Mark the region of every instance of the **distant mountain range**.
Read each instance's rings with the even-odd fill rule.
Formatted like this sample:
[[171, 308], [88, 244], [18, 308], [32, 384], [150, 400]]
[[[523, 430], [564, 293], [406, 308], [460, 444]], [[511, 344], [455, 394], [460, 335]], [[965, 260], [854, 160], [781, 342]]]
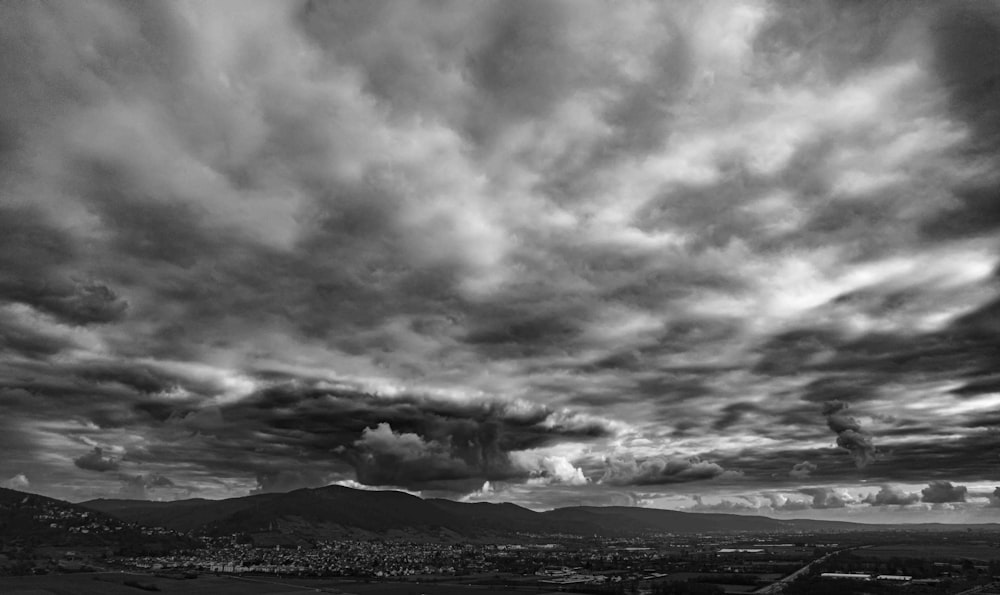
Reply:
[[[402, 492], [357, 490], [338, 485], [319, 488], [218, 500], [195, 499], [167, 502], [97, 499], [80, 504], [85, 507], [131, 523], [162, 527], [178, 531], [220, 535], [236, 533], [281, 533], [307, 538], [370, 538], [477, 539], [519, 533], [624, 536], [653, 532], [686, 534], [716, 532], [813, 532], [880, 529], [891, 526], [816, 520], [781, 520], [760, 516], [684, 512], [636, 507], [567, 507], [544, 512], [536, 512], [513, 504], [465, 503], [441, 499], [424, 499]], [[958, 528], [951, 525], [905, 525], [910, 529]]]
[[[517, 534], [631, 536], [654, 532], [678, 534], [752, 532], [818, 532], [874, 530], [905, 528], [912, 530], [961, 530], [969, 526], [1000, 531], [1000, 525], [877, 525], [832, 521], [774, 519], [761, 516], [685, 512], [635, 507], [567, 507], [539, 513], [510, 503], [465, 503], [441, 499], [423, 499], [403, 492], [359, 490], [337, 486], [217, 500], [193, 499], [166, 502], [102, 499], [73, 504], [46, 497], [0, 488], [0, 533], [3, 537], [30, 536], [64, 537], [76, 542], [149, 540], [151, 534], [140, 527], [157, 527], [177, 532], [211, 535], [250, 534], [257, 540], [356, 539], [374, 538], [445, 541], [514, 538]], [[158, 538], [169, 539], [169, 535], [157, 533]]]

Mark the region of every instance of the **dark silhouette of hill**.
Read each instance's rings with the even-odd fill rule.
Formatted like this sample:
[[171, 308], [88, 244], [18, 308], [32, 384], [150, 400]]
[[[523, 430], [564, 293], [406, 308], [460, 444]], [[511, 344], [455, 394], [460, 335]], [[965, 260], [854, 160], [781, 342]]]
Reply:
[[213, 534], [266, 531], [279, 527], [296, 524], [333, 532], [349, 533], [353, 532], [382, 533], [394, 530], [413, 529], [430, 532], [441, 529], [458, 534], [469, 530], [467, 519], [429, 501], [403, 492], [357, 490], [339, 486], [328, 486], [322, 488], [297, 490], [286, 493], [262, 494], [223, 500], [194, 499], [169, 502], [155, 502], [100, 499], [81, 503], [87, 507], [135, 523], [159, 526], [180, 531], [198, 531]]
[[147, 529], [91, 508], [35, 494], [0, 488], [0, 544], [8, 545], [15, 544], [91, 546], [97, 545], [129, 548], [134, 551], [153, 550], [184, 544], [191, 545], [187, 540], [175, 535], [151, 532]]
[[816, 521], [786, 521], [756, 516], [693, 513], [633, 507], [568, 507], [540, 513], [513, 504], [465, 503], [442, 499], [423, 499], [403, 492], [357, 490], [337, 485], [277, 494], [263, 494], [217, 501], [200, 499], [163, 502], [99, 499], [81, 504], [129, 522], [181, 531], [194, 531], [212, 534], [248, 533], [270, 531], [292, 532], [314, 536], [371, 535], [433, 535], [439, 537], [473, 537], [517, 533], [555, 533], [615, 535], [639, 534], [652, 531], [682, 533], [747, 531], [820, 530], [857, 527], [853, 524]]
[[108, 514], [124, 521], [149, 526], [156, 526], [184, 532], [193, 531], [230, 516], [255, 505], [258, 499], [267, 499], [270, 494], [220, 500], [192, 499], [166, 502], [117, 499], [99, 499], [80, 503], [86, 508]]
[[529, 533], [534, 532], [557, 532], [566, 528], [566, 525], [551, 521], [542, 514], [511, 503], [465, 503], [444, 499], [433, 499], [428, 502], [461, 520], [463, 526], [477, 528], [494, 533], [515, 532]]

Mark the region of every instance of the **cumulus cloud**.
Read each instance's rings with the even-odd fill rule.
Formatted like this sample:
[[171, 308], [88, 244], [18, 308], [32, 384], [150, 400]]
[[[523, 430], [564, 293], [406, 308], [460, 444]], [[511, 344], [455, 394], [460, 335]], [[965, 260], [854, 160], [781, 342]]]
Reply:
[[488, 501], [493, 497], [496, 491], [491, 481], [484, 481], [481, 487], [461, 497], [461, 501]]
[[808, 510], [810, 507], [810, 501], [799, 499], [792, 499], [783, 494], [774, 493], [764, 494], [769, 502], [770, 508], [777, 511], [793, 511]]
[[867, 503], [873, 506], [888, 506], [893, 505], [904, 506], [916, 503], [921, 501], [921, 495], [916, 493], [908, 493], [898, 488], [887, 485], [881, 488], [877, 493], [873, 493], [864, 498], [863, 502]]
[[828, 487], [819, 487], [815, 488], [807, 488], [800, 490], [801, 493], [812, 497], [811, 508], [818, 509], [845, 508], [849, 503], [853, 503], [854, 499], [848, 495], [844, 493]]
[[557, 484], [578, 486], [587, 484], [589, 480], [584, 474], [583, 470], [575, 465], [565, 456], [549, 455], [540, 455], [533, 453], [523, 451], [510, 453], [513, 465], [528, 472], [529, 476], [527, 483], [534, 485], [544, 485]]
[[167, 477], [156, 473], [152, 473], [145, 475], [122, 475], [120, 479], [121, 483], [120, 496], [127, 499], [144, 500], [148, 499], [151, 490], [176, 487], [174, 482]]
[[115, 471], [119, 469], [119, 462], [117, 458], [111, 455], [105, 455], [102, 448], [95, 446], [91, 451], [74, 459], [74, 464], [81, 469], [100, 472]]
[[26, 475], [22, 473], [20, 473], [3, 481], [1, 485], [6, 488], [21, 491], [25, 491], [30, 488], [31, 484]]
[[922, 501], [928, 503], [942, 503], [965, 502], [968, 495], [968, 489], [966, 486], [954, 485], [948, 481], [931, 481], [927, 487], [921, 490], [922, 497]]
[[695, 500], [696, 504], [687, 509], [699, 512], [743, 513], [760, 513], [760, 505], [754, 499], [744, 496], [734, 499], [723, 498], [717, 502], [706, 502], [702, 495], [695, 495], [691, 497]]

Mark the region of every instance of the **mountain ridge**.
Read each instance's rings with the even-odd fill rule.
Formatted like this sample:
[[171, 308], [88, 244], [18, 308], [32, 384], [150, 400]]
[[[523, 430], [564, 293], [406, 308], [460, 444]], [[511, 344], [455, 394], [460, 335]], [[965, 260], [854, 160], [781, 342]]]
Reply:
[[[305, 488], [284, 493], [259, 494], [221, 500], [192, 499], [167, 502], [109, 499], [97, 499], [78, 504], [128, 522], [186, 532], [214, 534], [279, 532], [315, 538], [330, 537], [429, 537], [443, 539], [477, 538], [519, 533], [560, 533], [582, 535], [622, 536], [653, 532], [672, 533], [828, 531], [871, 530], [904, 527], [916, 530], [967, 526], [927, 523], [909, 525], [891, 524], [873, 524], [805, 519], [780, 519], [759, 515], [678, 511], [638, 507], [615, 507], [573, 506], [538, 512], [510, 503], [468, 503], [443, 499], [426, 499], [400, 491], [359, 490], [342, 486], [327, 486], [318, 488]], [[968, 526], [996, 527], [995, 523]]]

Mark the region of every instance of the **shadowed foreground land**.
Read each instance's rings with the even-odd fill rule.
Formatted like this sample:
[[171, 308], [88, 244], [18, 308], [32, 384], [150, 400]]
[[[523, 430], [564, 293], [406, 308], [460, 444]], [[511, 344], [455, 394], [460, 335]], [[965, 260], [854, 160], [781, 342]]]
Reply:
[[494, 588], [478, 586], [407, 583], [348, 583], [330, 580], [276, 579], [219, 576], [206, 575], [191, 579], [172, 579], [143, 574], [123, 573], [82, 573], [76, 574], [17, 577], [0, 577], [0, 593], [7, 595], [141, 595], [145, 593], [181, 593], [195, 595], [292, 595], [303, 593], [328, 593], [338, 595], [498, 595], [511, 592], [510, 588]]

